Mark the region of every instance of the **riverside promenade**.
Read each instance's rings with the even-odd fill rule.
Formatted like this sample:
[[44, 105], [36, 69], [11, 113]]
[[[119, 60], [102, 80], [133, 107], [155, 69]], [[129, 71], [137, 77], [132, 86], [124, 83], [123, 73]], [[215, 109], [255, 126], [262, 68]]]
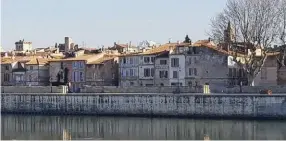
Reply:
[[186, 117], [226, 118], [236, 118], [245, 119], [249, 118], [260, 119], [286, 119], [286, 95], [274, 94], [270, 96], [269, 95], [255, 94], [212, 94], [208, 95], [200, 94], [153, 94], [149, 93], [133, 94], [114, 93], [90, 94], [85, 93], [69, 94], [57, 94], [53, 93], [47, 94], [48, 93], [39, 94], [3, 93], [1, 101], [1, 113], [28, 114], [53, 114], [57, 115], [66, 114], [91, 115], [116, 115], [151, 116], [163, 116]]

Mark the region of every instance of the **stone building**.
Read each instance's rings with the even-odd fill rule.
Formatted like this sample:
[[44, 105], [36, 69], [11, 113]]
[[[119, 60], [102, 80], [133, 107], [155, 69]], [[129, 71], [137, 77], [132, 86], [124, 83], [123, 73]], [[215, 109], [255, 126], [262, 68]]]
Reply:
[[155, 73], [154, 80], [155, 86], [169, 86], [169, 51], [165, 51], [163, 52], [158, 54], [155, 59]]
[[26, 85], [31, 86], [42, 86], [49, 85], [49, 65], [48, 60], [50, 59], [44, 58], [32, 58], [30, 61], [25, 64], [26, 72], [25, 77], [26, 81]]
[[103, 57], [104, 53], [98, 53], [100, 54], [95, 54], [87, 55], [85, 54], [80, 56], [63, 59], [51, 60], [49, 61], [50, 65], [49, 64], [50, 75], [49, 73], [50, 79], [50, 83], [54, 83], [63, 84], [65, 85], [70, 84], [70, 90], [74, 92], [76, 92], [80, 90], [86, 82], [86, 68], [87, 70], [86, 64], [90, 62], [94, 61], [102, 57]]
[[104, 56], [94, 61], [90, 62], [87, 63], [86, 67], [86, 85], [97, 86], [118, 86], [118, 56], [116, 55], [104, 55]]

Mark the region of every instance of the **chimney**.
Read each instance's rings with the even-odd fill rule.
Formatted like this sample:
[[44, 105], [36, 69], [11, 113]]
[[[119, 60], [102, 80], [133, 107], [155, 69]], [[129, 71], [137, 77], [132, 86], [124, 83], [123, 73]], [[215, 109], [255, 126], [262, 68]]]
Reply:
[[208, 41], [211, 42], [211, 38], [208, 38]]

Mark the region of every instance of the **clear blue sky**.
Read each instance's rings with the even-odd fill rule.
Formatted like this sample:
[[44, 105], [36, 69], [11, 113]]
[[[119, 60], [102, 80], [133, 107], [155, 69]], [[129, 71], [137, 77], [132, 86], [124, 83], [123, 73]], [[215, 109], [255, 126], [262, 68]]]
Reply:
[[56, 43], [64, 42], [64, 36], [70, 36], [74, 41], [80, 45], [84, 41], [88, 47], [95, 47], [103, 45], [107, 46], [113, 44], [113, 42], [126, 43], [130, 41], [137, 44], [141, 40], [151, 40], [160, 43], [168, 42], [168, 38], [172, 38], [172, 41], [183, 40], [187, 33], [193, 41], [208, 38], [206, 32], [209, 28], [210, 19], [220, 12], [225, 5], [226, 0], [1, 0], [2, 4], [1, 10], [2, 18], [1, 23], [2, 29], [1, 33], [2, 47], [6, 50], [14, 48], [14, 42], [24, 38], [27, 41], [33, 41], [33, 48], [50, 46]]

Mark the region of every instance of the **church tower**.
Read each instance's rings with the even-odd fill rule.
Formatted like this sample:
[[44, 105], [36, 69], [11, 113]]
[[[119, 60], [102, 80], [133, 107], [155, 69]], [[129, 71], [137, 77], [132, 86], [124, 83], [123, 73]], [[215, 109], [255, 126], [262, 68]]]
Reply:
[[224, 31], [224, 42], [226, 43], [230, 43], [234, 42], [234, 32], [230, 22], [229, 20], [227, 27]]
[[224, 39], [223, 50], [228, 51], [230, 50], [231, 46], [231, 44], [235, 41], [234, 38], [235, 38], [234, 31], [231, 25], [230, 21], [229, 20], [227, 27], [224, 31]]

